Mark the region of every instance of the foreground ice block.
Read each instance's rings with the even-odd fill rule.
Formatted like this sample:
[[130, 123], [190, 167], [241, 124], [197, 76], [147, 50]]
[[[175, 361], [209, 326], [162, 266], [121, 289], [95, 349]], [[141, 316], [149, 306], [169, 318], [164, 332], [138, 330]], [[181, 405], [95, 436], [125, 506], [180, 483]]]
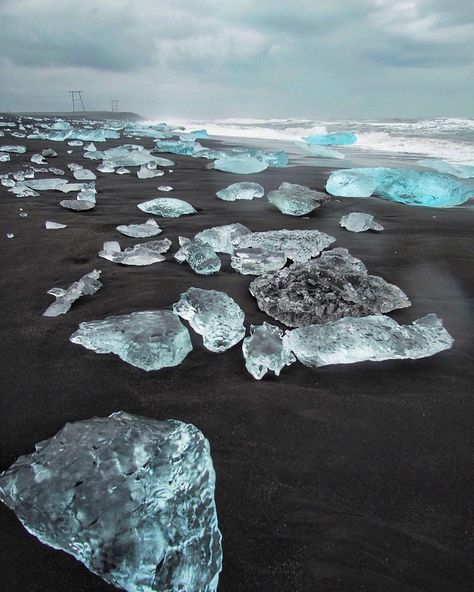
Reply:
[[192, 287], [182, 294], [178, 302], [173, 305], [174, 311], [189, 322], [194, 331], [203, 336], [203, 344], [209, 350], [217, 353], [225, 351], [240, 341], [245, 335], [245, 328], [243, 324], [245, 316], [243, 311], [232, 298], [223, 292], [212, 290], [208, 290]]
[[180, 364], [192, 349], [189, 333], [187, 329], [173, 312], [164, 310], [155, 310], [138, 312], [122, 315], [109, 317], [103, 320], [81, 322], [78, 329], [69, 339], [97, 353], [114, 353], [127, 363], [147, 371], [155, 370]]
[[265, 322], [259, 326], [251, 325], [250, 330], [250, 335], [244, 339], [242, 346], [246, 367], [250, 374], [259, 381], [269, 371], [273, 371], [277, 377], [284, 367], [293, 363], [296, 359], [288, 347], [283, 341], [283, 331], [278, 327]]
[[73, 555], [91, 571], [118, 588], [130, 592], [216, 592], [222, 561], [221, 536], [219, 531], [214, 497], [215, 475], [208, 441], [195, 426], [175, 420], [162, 421], [118, 412], [104, 418], [94, 418], [67, 424], [53, 437], [37, 444], [33, 453], [19, 458], [0, 477], [0, 499], [14, 511], [27, 530], [45, 544]]
[[287, 256], [281, 252], [273, 252], [260, 247], [253, 248], [244, 248], [234, 250], [231, 259], [231, 267], [243, 275], [260, 275], [280, 269], [286, 264]]
[[217, 252], [232, 254], [234, 248], [232, 243], [239, 238], [252, 232], [243, 225], [239, 223], [233, 223], [226, 225], [214, 227], [204, 230], [196, 234], [195, 238], [207, 243]]
[[82, 296], [94, 295], [103, 286], [99, 279], [102, 271], [94, 269], [92, 272], [83, 276], [76, 282], [70, 285], [66, 290], [59, 288], [53, 288], [46, 292], [57, 299], [44, 311], [43, 316], [54, 317], [65, 313], [70, 309], [72, 304]]
[[195, 273], [203, 275], [210, 275], [218, 272], [221, 267], [221, 262], [211, 245], [197, 238], [191, 239], [180, 236], [179, 239], [180, 249], [176, 252], [174, 256], [177, 261], [181, 263], [187, 261], [189, 265]]
[[334, 364], [344, 364], [365, 361], [379, 361], [391, 359], [415, 359], [428, 357], [451, 347], [454, 341], [450, 334], [444, 329], [442, 322], [434, 313], [414, 321], [411, 325], [402, 326], [392, 319], [381, 315], [374, 315], [363, 318], [346, 317], [334, 322], [330, 322], [320, 325], [311, 325], [286, 332], [283, 342], [297, 357], [300, 362], [312, 368]]
[[127, 236], [135, 238], [144, 238], [158, 235], [163, 231], [159, 226], [154, 219], [149, 219], [144, 223], [140, 224], [120, 225], [116, 227], [119, 232]]
[[379, 276], [368, 275], [365, 265], [358, 259], [350, 255], [347, 249], [339, 248], [322, 253], [320, 257], [304, 263], [296, 263], [279, 271], [256, 278], [250, 285], [250, 291], [257, 301], [259, 308], [277, 320], [291, 327], [296, 327], [336, 320], [345, 316], [361, 317], [388, 312], [412, 305], [405, 293], [396, 286], [387, 282]]
[[380, 231], [384, 230], [383, 226], [374, 220], [374, 216], [369, 214], [358, 212], [353, 212], [340, 218], [340, 226], [352, 232], [358, 233], [368, 231], [366, 230]]
[[357, 140], [357, 136], [352, 132], [338, 132], [334, 133], [318, 134], [313, 134], [304, 138], [303, 138], [308, 144], [313, 145], [350, 145], [354, 144]]
[[251, 200], [254, 198], [261, 198], [264, 194], [264, 189], [260, 184], [252, 182], [241, 182], [239, 183], [235, 183], [230, 185], [226, 188], [216, 192], [218, 198], [225, 201], [247, 200]]
[[363, 169], [348, 169], [346, 170], [340, 170], [332, 173], [328, 179], [326, 185], [327, 192], [334, 196], [345, 197], [370, 197], [373, 193], [375, 189], [375, 182], [370, 176], [363, 173]]
[[163, 253], [167, 252], [171, 246], [171, 242], [168, 238], [163, 240], [151, 241], [144, 243], [137, 244], [132, 247], [127, 248], [122, 251], [120, 245], [117, 241], [110, 241], [104, 242], [102, 250], [97, 255], [112, 262], [124, 265], [142, 266], [154, 264], [165, 260]]
[[148, 213], [165, 217], [175, 218], [184, 215], [197, 213], [193, 206], [183, 200], [175, 198], [156, 198], [151, 200], [138, 204], [139, 209]]
[[233, 243], [234, 249], [251, 248], [262, 248], [275, 253], [283, 253], [287, 257], [293, 261], [303, 262], [309, 259], [317, 256], [337, 239], [331, 236], [316, 230], [284, 230], [256, 232], [244, 234], [234, 238]]
[[274, 190], [269, 192], [267, 197], [268, 201], [277, 207], [282, 213], [295, 216], [300, 216], [308, 214], [330, 199], [326, 194], [301, 185], [284, 182], [280, 186], [278, 190]]
[[268, 163], [246, 154], [237, 154], [233, 155], [229, 155], [216, 159], [213, 164], [213, 168], [220, 171], [241, 174], [251, 174], [260, 172], [268, 168]]

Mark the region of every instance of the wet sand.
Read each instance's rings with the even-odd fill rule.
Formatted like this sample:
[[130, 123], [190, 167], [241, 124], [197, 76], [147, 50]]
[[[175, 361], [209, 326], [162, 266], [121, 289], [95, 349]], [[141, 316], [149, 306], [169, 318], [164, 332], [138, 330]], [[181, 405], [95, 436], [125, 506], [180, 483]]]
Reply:
[[[55, 434], [65, 423], [121, 410], [159, 419], [174, 418], [197, 425], [209, 440], [217, 476], [216, 502], [223, 539], [224, 563], [219, 592], [461, 592], [471, 590], [474, 582], [473, 425], [474, 421], [472, 311], [474, 276], [472, 205], [442, 210], [409, 207], [376, 199], [333, 199], [306, 219], [281, 215], [266, 199], [229, 203], [218, 200], [214, 192], [238, 180], [259, 181], [268, 192], [286, 180], [322, 189], [330, 169], [298, 166], [243, 177], [204, 169], [208, 161], [164, 154], [176, 162], [173, 173], [153, 179], [97, 173], [97, 207], [81, 214], [58, 207], [65, 194], [49, 191], [34, 199], [18, 199], [0, 186], [1, 324], [2, 425], [0, 429], [0, 469], [8, 467], [19, 455], [31, 452], [35, 443]], [[331, 234], [372, 272], [401, 287], [411, 297], [412, 307], [390, 315], [404, 324], [435, 311], [456, 340], [453, 349], [425, 360], [341, 365], [312, 370], [295, 363], [279, 377], [255, 381], [245, 369], [240, 345], [220, 355], [203, 348], [201, 338], [191, 331], [194, 350], [180, 366], [146, 374], [111, 355], [98, 355], [68, 341], [79, 322], [148, 309], [169, 308], [189, 286], [220, 289], [232, 296], [246, 313], [246, 326], [268, 320], [247, 290], [252, 277], [234, 274], [225, 255], [221, 274], [202, 278], [172, 259], [144, 268], [123, 267], [96, 257], [104, 240], [119, 240], [123, 248], [141, 241], [121, 236], [114, 227], [148, 219], [135, 205], [159, 195], [185, 198], [200, 212], [195, 216], [157, 220], [164, 230], [158, 238], [170, 238], [176, 251], [178, 235], [190, 236], [209, 226], [239, 222], [254, 230], [314, 228]], [[114, 590], [68, 555], [42, 545], [22, 527], [14, 514], [2, 505], [0, 509], [0, 546], [2, 559], [1, 590], [21, 592], [102, 592]], [[104, 287], [94, 296], [80, 299], [66, 315], [50, 319], [41, 314], [53, 299], [45, 293], [54, 286], [66, 287], [94, 268], [101, 269]], [[98, 163], [81, 158], [82, 148], [66, 156], [67, 143], [26, 141], [28, 152], [0, 165], [0, 173], [12, 170], [49, 145], [60, 153], [50, 164], [63, 169], [69, 161], [95, 169]], [[340, 216], [351, 211], [371, 212], [385, 228], [385, 232], [354, 234], [338, 227]], [[65, 230], [45, 231], [45, 220], [69, 224]], [[176, 190], [165, 195], [155, 188], [168, 183]], [[0, 142], [25, 144], [25, 140], [4, 137]], [[107, 148], [131, 141], [107, 141]], [[18, 216], [20, 206], [29, 213], [27, 219]], [[137, 142], [151, 148], [151, 139]]]

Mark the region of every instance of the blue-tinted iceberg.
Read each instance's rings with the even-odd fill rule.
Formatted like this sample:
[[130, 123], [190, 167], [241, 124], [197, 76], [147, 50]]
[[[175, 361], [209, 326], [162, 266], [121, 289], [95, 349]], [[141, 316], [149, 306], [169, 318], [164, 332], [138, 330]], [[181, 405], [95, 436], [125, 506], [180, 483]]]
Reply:
[[214, 227], [204, 230], [196, 234], [195, 238], [207, 243], [217, 252], [232, 254], [234, 248], [233, 243], [239, 238], [252, 232], [243, 225], [239, 223], [233, 223], [226, 225]]
[[452, 163], [441, 160], [431, 159], [425, 159], [417, 161], [419, 162], [417, 163], [425, 167], [430, 168], [437, 171], [441, 173], [450, 174], [460, 178], [474, 178], [474, 165], [465, 165], [456, 163]]
[[158, 140], [155, 143], [155, 147], [154, 151], [160, 153], [164, 152], [169, 153], [178, 154], [176, 155], [194, 156], [198, 152], [204, 148], [200, 143], [191, 141], [175, 140], [166, 140], [162, 141]]
[[304, 138], [303, 138], [308, 144], [313, 145], [352, 145], [357, 141], [357, 137], [355, 133], [351, 132], [335, 132], [337, 133], [317, 134], [313, 134]]
[[241, 182], [232, 184], [225, 188], [216, 192], [218, 198], [225, 201], [247, 200], [251, 200], [254, 198], [261, 198], [264, 194], [264, 189], [260, 184], [252, 182]]
[[145, 223], [139, 224], [124, 225], [120, 225], [116, 227], [119, 232], [127, 236], [135, 238], [145, 238], [158, 235], [163, 231], [159, 226], [154, 219], [148, 219]]
[[27, 530], [45, 544], [73, 555], [91, 571], [118, 588], [131, 592], [216, 592], [222, 561], [221, 537], [218, 527], [214, 497], [215, 475], [208, 442], [195, 426], [174, 420], [161, 421], [117, 412], [105, 418], [95, 418], [67, 424], [53, 437], [37, 444], [33, 453], [19, 458], [0, 477], [0, 499], [14, 511]]
[[187, 202], [183, 200], [175, 198], [156, 198], [146, 202], [140, 203], [137, 207], [141, 210], [151, 214], [167, 217], [175, 218], [184, 215], [197, 213], [195, 209]]
[[273, 371], [277, 377], [284, 367], [293, 363], [296, 359], [288, 347], [283, 341], [283, 332], [280, 328], [265, 322], [259, 326], [251, 325], [250, 330], [250, 335], [244, 339], [242, 347], [246, 368], [253, 377], [259, 380], [269, 371]]
[[280, 186], [278, 190], [274, 190], [269, 192], [267, 197], [268, 201], [274, 205], [283, 213], [288, 215], [299, 216], [306, 215], [326, 202], [329, 198], [326, 194], [297, 184], [283, 182]]
[[251, 174], [260, 172], [269, 167], [268, 163], [244, 153], [244, 154], [227, 155], [214, 161], [213, 168], [221, 171], [239, 174]]
[[180, 136], [180, 140], [185, 141], [192, 142], [196, 140], [197, 139], [206, 139], [209, 137], [206, 129], [199, 129], [201, 130], [196, 130], [181, 134]]
[[[94, 269], [92, 272], [83, 276], [76, 282], [70, 285], [66, 290], [59, 288], [52, 288], [47, 293], [55, 297], [56, 300], [44, 311], [43, 316], [54, 317], [65, 313], [70, 309], [72, 304], [82, 296], [93, 295], [103, 286], [99, 279], [102, 271]], [[60, 228], [65, 225], [59, 225]]]
[[375, 183], [371, 176], [364, 174], [364, 169], [347, 169], [333, 172], [328, 179], [326, 185], [326, 191], [332, 195], [342, 197], [370, 197], [375, 190]]
[[358, 233], [370, 230], [377, 231], [383, 231], [384, 227], [374, 220], [374, 216], [369, 214], [357, 212], [353, 212], [340, 218], [340, 226], [352, 232]]
[[191, 239], [179, 236], [180, 249], [176, 252], [174, 256], [177, 261], [181, 263], [186, 261], [195, 273], [203, 275], [210, 275], [218, 272], [221, 267], [221, 262], [211, 245], [198, 239]]

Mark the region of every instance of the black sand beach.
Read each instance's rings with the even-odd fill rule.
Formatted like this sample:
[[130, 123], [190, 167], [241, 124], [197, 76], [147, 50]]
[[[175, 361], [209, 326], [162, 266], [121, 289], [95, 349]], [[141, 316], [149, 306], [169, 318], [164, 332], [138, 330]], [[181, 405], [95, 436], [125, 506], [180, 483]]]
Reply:
[[[322, 190], [330, 169], [301, 166], [273, 169], [245, 177], [206, 169], [207, 161], [164, 154], [177, 163], [172, 174], [141, 181], [135, 175], [97, 174], [97, 208], [80, 214], [58, 207], [63, 193], [44, 191], [39, 198], [18, 199], [0, 186], [1, 299], [2, 303], [0, 469], [5, 469], [20, 455], [31, 451], [35, 443], [55, 434], [65, 423], [122, 410], [158, 419], [174, 418], [195, 424], [209, 440], [217, 476], [216, 502], [223, 539], [224, 564], [219, 592], [466, 592], [474, 588], [473, 383], [472, 297], [474, 284], [472, 204], [450, 209], [415, 208], [375, 199], [333, 199], [306, 219], [282, 215], [264, 199], [230, 203], [217, 200], [214, 192], [236, 181], [259, 181], [268, 192], [286, 180]], [[180, 366], [146, 374], [111, 355], [98, 355], [67, 340], [81, 321], [148, 309], [169, 308], [189, 286], [220, 289], [232, 296], [246, 313], [246, 326], [268, 320], [247, 290], [251, 278], [232, 272], [227, 255], [217, 276], [201, 277], [168, 256], [165, 262], [142, 268], [120, 266], [96, 257], [104, 240], [119, 240], [123, 248], [141, 241], [120, 236], [115, 226], [147, 220], [135, 205], [160, 194], [155, 188], [162, 183], [175, 187], [170, 196], [184, 198], [200, 211], [196, 216], [157, 220], [176, 251], [178, 235], [189, 236], [210, 226], [239, 222], [254, 230], [314, 228], [336, 236], [338, 245], [363, 260], [369, 270], [404, 289], [413, 305], [390, 316], [405, 324], [428, 313], [437, 312], [456, 341], [451, 350], [424, 360], [330, 366], [314, 371], [296, 363], [277, 377], [256, 382], [245, 369], [240, 344], [224, 354], [211, 354], [192, 331], [194, 350]], [[41, 544], [22, 527], [14, 514], [0, 505], [1, 589], [7, 592], [102, 592], [114, 590], [73, 558]], [[65, 316], [49, 319], [41, 314], [53, 299], [45, 293], [54, 286], [65, 287], [95, 268], [102, 270], [103, 287], [97, 295], [80, 299]], [[11, 171], [47, 146], [60, 152], [50, 165], [65, 169], [68, 161], [95, 169], [78, 148], [69, 156], [67, 143], [4, 138], [1, 143], [27, 144], [28, 152], [0, 165], [0, 173]], [[371, 212], [385, 228], [385, 232], [353, 234], [339, 227], [340, 216], [351, 211]], [[65, 230], [46, 231], [46, 219], [69, 224]], [[107, 141], [108, 148], [131, 140]], [[28, 218], [19, 218], [19, 207], [28, 212]], [[151, 148], [151, 139], [137, 142]]]

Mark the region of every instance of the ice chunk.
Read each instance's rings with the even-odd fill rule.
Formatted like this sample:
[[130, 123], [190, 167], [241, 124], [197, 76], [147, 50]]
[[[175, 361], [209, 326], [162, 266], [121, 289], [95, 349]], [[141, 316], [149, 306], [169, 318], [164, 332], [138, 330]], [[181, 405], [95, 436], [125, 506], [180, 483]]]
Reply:
[[144, 243], [137, 244], [132, 247], [127, 248], [122, 251], [120, 245], [117, 241], [108, 241], [103, 244], [103, 250], [99, 251], [98, 255], [112, 262], [127, 265], [141, 266], [153, 264], [165, 260], [163, 254], [169, 250], [171, 242], [168, 238], [163, 240], [151, 241]]
[[72, 140], [67, 142], [69, 146], [75, 146], [73, 147], [79, 146], [83, 146], [83, 142], [80, 140]]
[[0, 152], [14, 153], [21, 154], [26, 153], [26, 147], [21, 145], [4, 145], [0, 146]]
[[335, 132], [337, 133], [319, 134], [313, 134], [304, 138], [303, 138], [308, 144], [313, 145], [350, 145], [354, 144], [357, 140], [357, 136], [352, 132]]
[[93, 152], [97, 151], [97, 148], [94, 143], [91, 142], [86, 146], [84, 148], [85, 151], [89, 152]]
[[198, 239], [191, 239], [180, 236], [179, 239], [180, 249], [176, 252], [174, 256], [177, 261], [181, 263], [187, 261], [190, 266], [195, 273], [203, 275], [208, 275], [219, 272], [221, 266], [221, 262], [214, 250], [209, 244]]
[[60, 205], [65, 208], [77, 211], [84, 211], [92, 209], [95, 207], [95, 202], [85, 200], [73, 199], [64, 200], [60, 201]]
[[452, 163], [441, 160], [431, 159], [424, 159], [418, 161], [418, 165], [419, 164], [425, 167], [433, 169], [439, 172], [453, 175], [460, 178], [474, 178], [474, 165], [465, 165], [456, 163]]
[[84, 185], [78, 193], [76, 198], [79, 200], [84, 200], [95, 203], [96, 199], [96, 193], [97, 193], [94, 182], [91, 182]]
[[410, 306], [409, 298], [396, 286], [387, 282], [379, 276], [368, 275], [366, 267], [359, 259], [352, 257], [346, 249], [339, 248], [322, 253], [319, 258], [303, 263], [296, 263], [279, 271], [255, 279], [250, 285], [250, 292], [255, 296], [259, 308], [277, 320], [291, 327], [295, 327], [330, 321], [349, 316], [360, 317], [389, 312], [393, 310]]
[[269, 371], [273, 371], [277, 377], [284, 367], [293, 363], [296, 359], [286, 344], [283, 343], [283, 331], [279, 328], [266, 322], [259, 326], [251, 325], [250, 330], [250, 335], [244, 339], [242, 348], [246, 367], [248, 371], [255, 379], [260, 380]]
[[28, 179], [23, 182], [23, 184], [30, 188], [38, 191], [51, 190], [57, 190], [61, 186], [65, 184], [64, 179], [52, 178], [46, 178], [42, 179]]
[[267, 162], [264, 162], [254, 157], [252, 157], [244, 153], [245, 154], [228, 155], [215, 160], [213, 164], [213, 168], [221, 171], [239, 174], [249, 174], [261, 172], [269, 166]]
[[104, 161], [104, 162], [100, 164], [97, 168], [97, 171], [104, 173], [115, 173], [115, 167], [111, 164], [108, 163], [108, 161]]
[[7, 233], [6, 235], [8, 239], [10, 239], [14, 238], [15, 234], [14, 236], [14, 233]]
[[154, 219], [149, 219], [144, 223], [140, 224], [122, 225], [117, 226], [117, 230], [123, 234], [130, 237], [139, 238], [144, 238], [158, 235], [163, 231], [159, 226]]
[[183, 200], [175, 198], [156, 198], [151, 200], [138, 204], [138, 208], [143, 211], [152, 214], [167, 217], [175, 218], [184, 215], [197, 213], [195, 209], [187, 202]]
[[295, 216], [300, 216], [308, 214], [326, 202], [329, 198], [326, 194], [301, 185], [283, 182], [277, 190], [270, 191], [267, 197], [269, 202], [276, 206], [282, 213]]
[[67, 227], [67, 225], [65, 224], [58, 223], [51, 221], [46, 221], [45, 224], [45, 228], [48, 229], [62, 229]]
[[56, 175], [60, 175], [61, 176], [65, 175], [65, 171], [61, 169], [53, 167], [50, 167], [49, 169], [48, 167], [48, 171]]
[[225, 201], [246, 200], [251, 200], [254, 198], [261, 198], [264, 194], [264, 189], [260, 184], [252, 182], [241, 182], [232, 184], [226, 188], [216, 192], [218, 198]]
[[214, 227], [204, 230], [196, 234], [195, 238], [207, 243], [217, 252], [232, 254], [234, 248], [232, 243], [240, 237], [249, 234], [251, 231], [243, 225], [239, 223], [233, 223], [226, 225]]
[[203, 343], [206, 348], [217, 353], [225, 351], [240, 341], [245, 335], [245, 328], [243, 324], [245, 316], [243, 312], [234, 300], [222, 291], [208, 290], [192, 287], [182, 294], [178, 302], [173, 305], [174, 311], [189, 322], [194, 331], [203, 336]]
[[235, 250], [231, 258], [231, 267], [243, 275], [260, 275], [280, 269], [286, 264], [287, 259], [286, 255], [280, 252], [272, 252], [262, 248], [257, 247], [255, 248], [244, 248]]
[[161, 185], [162, 186], [158, 186], [157, 188], [159, 191], [168, 192], [173, 190], [173, 187], [169, 186]]
[[42, 156], [46, 158], [54, 158], [58, 156], [58, 153], [54, 150], [50, 148], [48, 148], [42, 150]]
[[320, 325], [312, 325], [288, 331], [282, 342], [296, 354], [299, 361], [310, 367], [319, 367], [334, 364], [344, 364], [365, 361], [379, 361], [391, 359], [416, 359], [431, 356], [441, 351], [451, 348], [454, 340], [444, 328], [441, 320], [433, 313], [415, 321], [410, 325], [402, 326], [388, 316], [376, 315], [360, 318], [347, 317]]
[[55, 189], [64, 193], [68, 193], [74, 191], [80, 191], [87, 185], [84, 183], [70, 183], [66, 181], [62, 180], [59, 180], [61, 184], [56, 186]]
[[141, 179], [146, 179], [155, 177], [162, 176], [164, 175], [164, 171], [160, 170], [153, 170], [146, 166], [147, 165], [142, 165], [140, 169], [139, 169], [137, 173], [137, 177]]
[[125, 174], [129, 174], [130, 172], [130, 170], [124, 167], [120, 167], [115, 170], [115, 173], [121, 175]]
[[[37, 444], [33, 453], [21, 457], [0, 476], [0, 498], [17, 516], [27, 529], [43, 543], [71, 554], [102, 579], [120, 589], [132, 592], [216, 592], [222, 561], [221, 537], [218, 527], [214, 497], [215, 475], [208, 442], [195, 426], [175, 420], [160, 421], [116, 411], [107, 418], [95, 418], [67, 424], [53, 437]], [[149, 335], [149, 348], [157, 349], [154, 335]]]
[[80, 180], [93, 180], [97, 178], [95, 174], [91, 171], [87, 169], [83, 168], [76, 170], [73, 173], [75, 179]]
[[79, 170], [84, 169], [83, 165], [76, 163], [68, 163], [67, 166], [72, 172]]
[[44, 157], [40, 154], [35, 153], [35, 154], [32, 155], [30, 161], [36, 164], [42, 164], [40, 165], [48, 164]]
[[332, 173], [328, 179], [326, 185], [327, 192], [334, 196], [347, 197], [368, 197], [372, 195], [375, 189], [375, 181], [368, 175], [364, 174], [363, 169], [348, 169], [346, 170], [340, 170]]
[[302, 148], [313, 156], [318, 158], [337, 159], [345, 159], [345, 155], [340, 152], [325, 146], [305, 144], [306, 143], [297, 143], [298, 146]]
[[284, 230], [257, 232], [246, 234], [236, 237], [233, 241], [233, 245], [235, 249], [251, 248], [262, 248], [275, 253], [284, 253], [287, 257], [293, 261], [304, 262], [311, 258], [319, 255], [321, 251], [330, 246], [336, 239], [331, 236], [316, 230]]
[[[92, 272], [81, 277], [78, 281], [73, 283], [65, 290], [58, 288], [53, 288], [47, 292], [57, 299], [44, 311], [43, 316], [54, 317], [66, 313], [74, 302], [82, 296], [93, 295], [103, 286], [99, 279], [102, 271], [94, 269]], [[65, 227], [65, 225], [57, 225], [52, 228], [58, 228]]]
[[0, 154], [0, 162], [7, 162], [11, 160], [10, 154], [5, 152], [1, 153]]
[[179, 155], [193, 156], [198, 152], [203, 149], [203, 146], [197, 142], [177, 140], [167, 140], [163, 141], [159, 140], [155, 140], [155, 151], [160, 153], [161, 152], [166, 152], [173, 153]]
[[369, 230], [378, 231], [382, 231], [384, 230], [383, 226], [376, 222], [373, 215], [357, 212], [353, 212], [340, 218], [340, 225], [350, 231], [357, 233]]
[[206, 139], [209, 137], [206, 129], [199, 129], [201, 130], [196, 130], [180, 135], [180, 140], [189, 142], [189, 141], [193, 142], [197, 139]]

